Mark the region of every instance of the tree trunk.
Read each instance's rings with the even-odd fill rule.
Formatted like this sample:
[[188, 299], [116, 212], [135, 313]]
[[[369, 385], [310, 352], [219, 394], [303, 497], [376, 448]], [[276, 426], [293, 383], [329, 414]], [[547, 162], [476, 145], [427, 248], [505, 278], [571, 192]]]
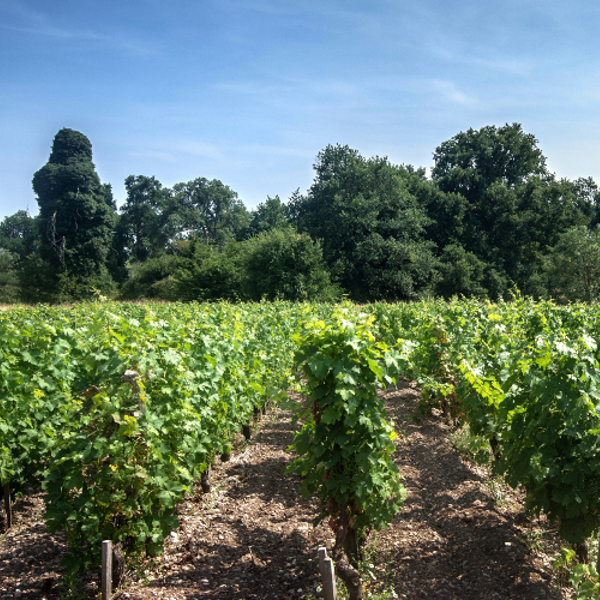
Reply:
[[246, 424], [248, 425], [243, 425], [242, 430], [244, 437], [246, 440], [250, 440], [251, 436], [251, 431], [250, 424]]
[[206, 493], [210, 492], [211, 488], [210, 475], [210, 466], [207, 466], [206, 470], [202, 472], [201, 477], [201, 487], [204, 493]]
[[494, 433], [490, 439], [489, 442], [494, 458], [497, 462], [500, 459], [501, 455], [499, 447], [499, 445], [496, 434]]
[[583, 564], [587, 564], [589, 560], [589, 556], [587, 542], [581, 543], [574, 543], [573, 546], [579, 560]]
[[124, 581], [126, 563], [121, 543], [118, 542], [112, 546], [112, 582], [113, 590], [121, 586]]
[[[345, 552], [347, 532], [344, 531], [343, 525], [339, 525], [336, 537], [336, 543], [333, 550], [333, 558], [335, 562], [335, 569], [338, 576], [344, 583], [348, 591], [348, 596], [349, 600], [363, 600], [362, 585], [362, 579], [360, 574], [356, 569], [349, 561]], [[357, 538], [354, 535], [354, 540]]]
[[12, 528], [12, 510], [10, 488], [10, 483], [5, 483], [3, 489], [4, 503], [7, 521], [7, 529]]

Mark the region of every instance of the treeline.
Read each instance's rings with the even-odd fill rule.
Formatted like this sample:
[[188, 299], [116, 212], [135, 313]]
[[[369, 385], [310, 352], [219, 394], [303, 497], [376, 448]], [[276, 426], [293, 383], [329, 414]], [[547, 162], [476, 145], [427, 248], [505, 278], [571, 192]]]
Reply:
[[108, 297], [127, 299], [149, 298], [171, 300], [333, 300], [345, 294], [355, 301], [400, 301], [432, 296], [460, 296], [496, 299], [507, 297], [516, 289], [529, 296], [567, 301], [592, 301], [598, 298], [600, 270], [600, 193], [593, 179], [561, 180], [549, 171], [536, 139], [515, 123], [461, 132], [436, 148], [430, 178], [422, 168], [392, 164], [384, 157], [367, 158], [345, 145], [328, 146], [316, 156], [314, 182], [304, 195], [297, 190], [287, 202], [271, 196], [249, 212], [233, 190], [220, 181], [199, 178], [167, 188], [152, 176], [131, 176], [124, 180], [128, 198], [118, 210], [109, 185], [101, 183], [93, 165], [91, 142], [79, 132], [64, 128], [55, 135], [49, 160], [32, 178], [39, 208], [39, 215], [31, 218], [24, 210], [5, 218], [0, 225], [0, 302], [63, 302]]

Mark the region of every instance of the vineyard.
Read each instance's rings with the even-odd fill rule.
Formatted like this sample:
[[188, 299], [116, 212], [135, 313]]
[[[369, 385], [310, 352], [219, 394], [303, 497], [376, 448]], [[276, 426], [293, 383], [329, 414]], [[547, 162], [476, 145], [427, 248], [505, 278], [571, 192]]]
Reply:
[[[331, 527], [337, 571], [352, 597], [362, 597], [360, 574], [366, 534], [382, 529], [398, 515], [406, 496], [393, 455], [400, 441], [376, 388], [393, 388], [402, 375], [418, 384], [422, 414], [440, 411], [446, 423], [468, 427], [473, 456], [524, 494], [529, 510], [549, 516], [581, 564], [571, 570], [581, 598], [599, 594], [593, 561], [600, 522], [600, 421], [598, 379], [599, 312], [596, 308], [535, 303], [518, 298], [512, 303], [436, 302], [361, 307], [272, 303], [249, 305], [136, 305], [108, 304], [58, 308], [12, 309], [0, 315], [0, 479], [6, 495], [43, 489], [48, 530], [66, 532], [70, 553], [67, 565], [71, 573], [99, 568], [101, 540], [109, 539], [122, 547], [125, 557], [160, 554], [169, 535], [179, 526], [177, 510], [198, 483], [209, 491], [211, 464], [227, 459], [235, 436], [251, 437], [251, 425], [269, 404], [294, 410], [298, 424], [291, 446], [294, 458], [286, 470], [300, 474], [302, 494], [318, 499], [314, 519]], [[302, 393], [296, 401], [287, 398], [292, 386]]]

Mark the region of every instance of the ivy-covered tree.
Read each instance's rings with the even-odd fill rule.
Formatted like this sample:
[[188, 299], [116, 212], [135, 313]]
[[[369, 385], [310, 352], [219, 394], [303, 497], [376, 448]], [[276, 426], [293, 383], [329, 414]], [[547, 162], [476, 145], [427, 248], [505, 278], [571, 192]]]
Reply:
[[101, 184], [92, 161], [92, 147], [88, 138], [80, 132], [65, 128], [56, 133], [48, 162], [33, 176], [33, 187], [39, 206], [40, 258], [45, 267], [47, 279], [40, 282], [54, 300], [80, 299], [109, 291], [112, 287], [112, 279], [106, 266], [113, 239], [116, 216], [116, 209], [110, 186]]

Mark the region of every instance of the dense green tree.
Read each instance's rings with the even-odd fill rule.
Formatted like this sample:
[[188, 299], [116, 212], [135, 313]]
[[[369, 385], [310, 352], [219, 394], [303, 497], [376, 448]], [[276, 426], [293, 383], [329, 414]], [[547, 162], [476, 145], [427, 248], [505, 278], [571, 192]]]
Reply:
[[587, 220], [592, 227], [600, 222], [600, 191], [595, 181], [590, 177], [585, 178], [581, 177], [571, 183], [576, 199], [576, 206], [580, 213], [584, 214]]
[[559, 236], [571, 227], [590, 224], [593, 217], [593, 207], [589, 202], [585, 191], [581, 187], [578, 181], [573, 182], [566, 179], [558, 179], [551, 175], [541, 177], [532, 177], [519, 190], [520, 201], [518, 207], [520, 221], [526, 224], [523, 228], [523, 237], [552, 248], [558, 241]]
[[392, 237], [384, 237], [378, 233], [372, 233], [359, 242], [354, 253], [355, 265], [354, 271], [360, 277], [364, 290], [355, 297], [362, 301], [412, 299], [429, 292], [433, 284], [438, 263], [434, 255], [435, 245], [424, 240], [396, 239]]
[[198, 178], [186, 183], [179, 183], [174, 186], [169, 213], [171, 221], [179, 233], [179, 237], [198, 237], [206, 244], [215, 244], [221, 246], [233, 240], [240, 239], [248, 227], [249, 219], [249, 214], [242, 202], [230, 187], [215, 179]]
[[432, 177], [443, 191], [459, 193], [471, 203], [477, 205], [483, 193], [494, 183], [501, 182], [505, 188], [513, 188], [526, 181], [529, 176], [546, 173], [546, 160], [537, 144], [537, 139], [531, 134], [525, 134], [520, 124], [514, 123], [499, 127], [487, 126], [477, 130], [470, 129], [466, 132], [461, 132], [439, 146], [434, 153], [434, 167], [432, 171]]
[[586, 226], [577, 226], [569, 229], [560, 236], [557, 244], [549, 255], [548, 270], [551, 295], [559, 300], [592, 302], [598, 300], [600, 293], [600, 225], [590, 231]]
[[34, 251], [38, 237], [38, 231], [37, 220], [29, 215], [28, 211], [20, 210], [14, 214], [5, 218], [0, 224], [0, 248], [4, 249], [16, 255], [19, 259], [23, 259], [29, 255]]
[[290, 224], [290, 218], [288, 206], [280, 200], [279, 196], [271, 197], [267, 196], [266, 201], [258, 204], [255, 210], [251, 212], [248, 228], [248, 234], [250, 237], [272, 229], [281, 229]]
[[329, 146], [317, 156], [315, 180], [306, 196], [296, 196], [291, 203], [291, 211], [299, 229], [308, 232], [313, 239], [321, 240], [325, 259], [332, 273], [338, 277], [343, 288], [356, 300], [383, 299], [395, 300], [414, 297], [426, 290], [432, 281], [434, 263], [431, 244], [425, 240], [425, 228], [428, 222], [424, 209], [408, 190], [405, 170], [389, 163], [385, 158], [364, 159], [357, 151], [345, 146]]
[[179, 252], [182, 259], [177, 273], [178, 287], [178, 297], [183, 300], [210, 301], [222, 300], [235, 301], [242, 299], [243, 255], [241, 242], [231, 242], [221, 247], [208, 245], [199, 239], [193, 239], [179, 244]]
[[450, 244], [444, 248], [440, 258], [439, 273], [439, 278], [436, 283], [435, 292], [445, 298], [450, 298], [454, 296], [460, 296], [486, 298], [489, 291], [484, 287], [486, 265], [473, 254], [468, 252], [461, 246], [457, 244]]
[[589, 223], [593, 209], [586, 199], [578, 184], [564, 179], [559, 181], [552, 175], [533, 176], [516, 191], [509, 192], [514, 196], [512, 211], [497, 215], [496, 223], [489, 238], [488, 245], [495, 250], [487, 253], [506, 274], [510, 281], [524, 293], [537, 297], [546, 296], [544, 268], [544, 257], [557, 243], [562, 233], [571, 228]]
[[426, 237], [440, 249], [450, 244], [457, 244], [464, 237], [465, 218], [468, 208], [468, 201], [460, 194], [443, 192], [435, 182], [427, 178], [426, 170], [422, 168], [416, 168], [410, 165], [403, 165], [398, 168], [402, 174], [406, 186], [411, 195], [415, 197], [419, 206], [426, 211], [428, 217], [425, 227]]
[[174, 301], [179, 299], [178, 283], [175, 274], [182, 264], [182, 259], [178, 253], [165, 253], [149, 258], [143, 262], [136, 262], [131, 266], [129, 276], [120, 289], [120, 298], [125, 300], [146, 299], [153, 299]]
[[435, 165], [431, 175], [442, 193], [428, 207], [429, 215], [436, 224], [431, 227], [436, 241], [442, 249], [448, 244], [462, 246], [466, 252], [484, 263], [489, 295], [506, 296], [512, 285], [534, 296], [545, 296], [544, 278], [542, 277], [544, 256], [557, 241], [560, 234], [570, 227], [589, 223], [596, 213], [595, 205], [596, 189], [592, 180], [558, 180], [546, 170], [546, 161], [533, 135], [524, 133], [520, 125], [516, 123], [497, 128], [492, 126], [460, 133], [438, 147], [434, 154]]
[[27, 211], [20, 210], [13, 215], [6, 217], [0, 224], [0, 302], [14, 302], [25, 298], [21, 288], [21, 278], [25, 276], [24, 269], [30, 265], [28, 259], [35, 251], [39, 241], [37, 220], [29, 216]]
[[244, 299], [258, 301], [262, 299], [273, 300], [277, 299], [293, 301], [329, 301], [339, 296], [338, 290], [331, 282], [330, 276], [323, 258], [321, 247], [306, 234], [297, 233], [292, 227], [272, 228], [242, 243], [243, 262], [242, 291]]
[[118, 230], [121, 238], [125, 238], [132, 257], [139, 262], [146, 260], [152, 254], [157, 255], [164, 251], [169, 241], [169, 232], [165, 226], [165, 213], [167, 209], [169, 190], [163, 186], [156, 178], [142, 175], [135, 176], [131, 175], [125, 179], [125, 186], [127, 193], [127, 200], [121, 208], [121, 216]]
[[112, 280], [106, 266], [113, 238], [116, 219], [116, 209], [109, 186], [102, 186], [92, 161], [92, 147], [87, 137], [79, 132], [64, 128], [55, 135], [48, 163], [34, 174], [33, 185], [39, 206], [40, 258], [46, 266], [49, 279], [43, 282], [44, 287], [49, 286], [54, 299], [72, 299], [83, 298], [112, 289]]
[[[519, 208], [519, 189], [533, 177], [546, 174], [545, 159], [534, 136], [523, 132], [521, 125], [515, 123], [504, 127], [487, 126], [477, 131], [470, 128], [467, 132], [461, 132], [439, 146], [434, 153], [434, 166], [431, 176], [443, 193], [456, 195], [451, 204], [456, 207], [462, 226], [452, 228], [457, 234], [452, 242], [459, 243], [467, 250], [486, 262], [495, 262], [494, 252], [499, 248], [498, 240], [508, 241], [515, 232], [516, 214]], [[515, 264], [514, 237], [512, 247], [505, 258], [504, 263]], [[505, 264], [495, 264], [500, 270], [504, 270]], [[456, 196], [464, 198], [462, 204]]]
[[18, 301], [21, 296], [17, 267], [18, 255], [0, 247], [0, 303], [12, 303]]

